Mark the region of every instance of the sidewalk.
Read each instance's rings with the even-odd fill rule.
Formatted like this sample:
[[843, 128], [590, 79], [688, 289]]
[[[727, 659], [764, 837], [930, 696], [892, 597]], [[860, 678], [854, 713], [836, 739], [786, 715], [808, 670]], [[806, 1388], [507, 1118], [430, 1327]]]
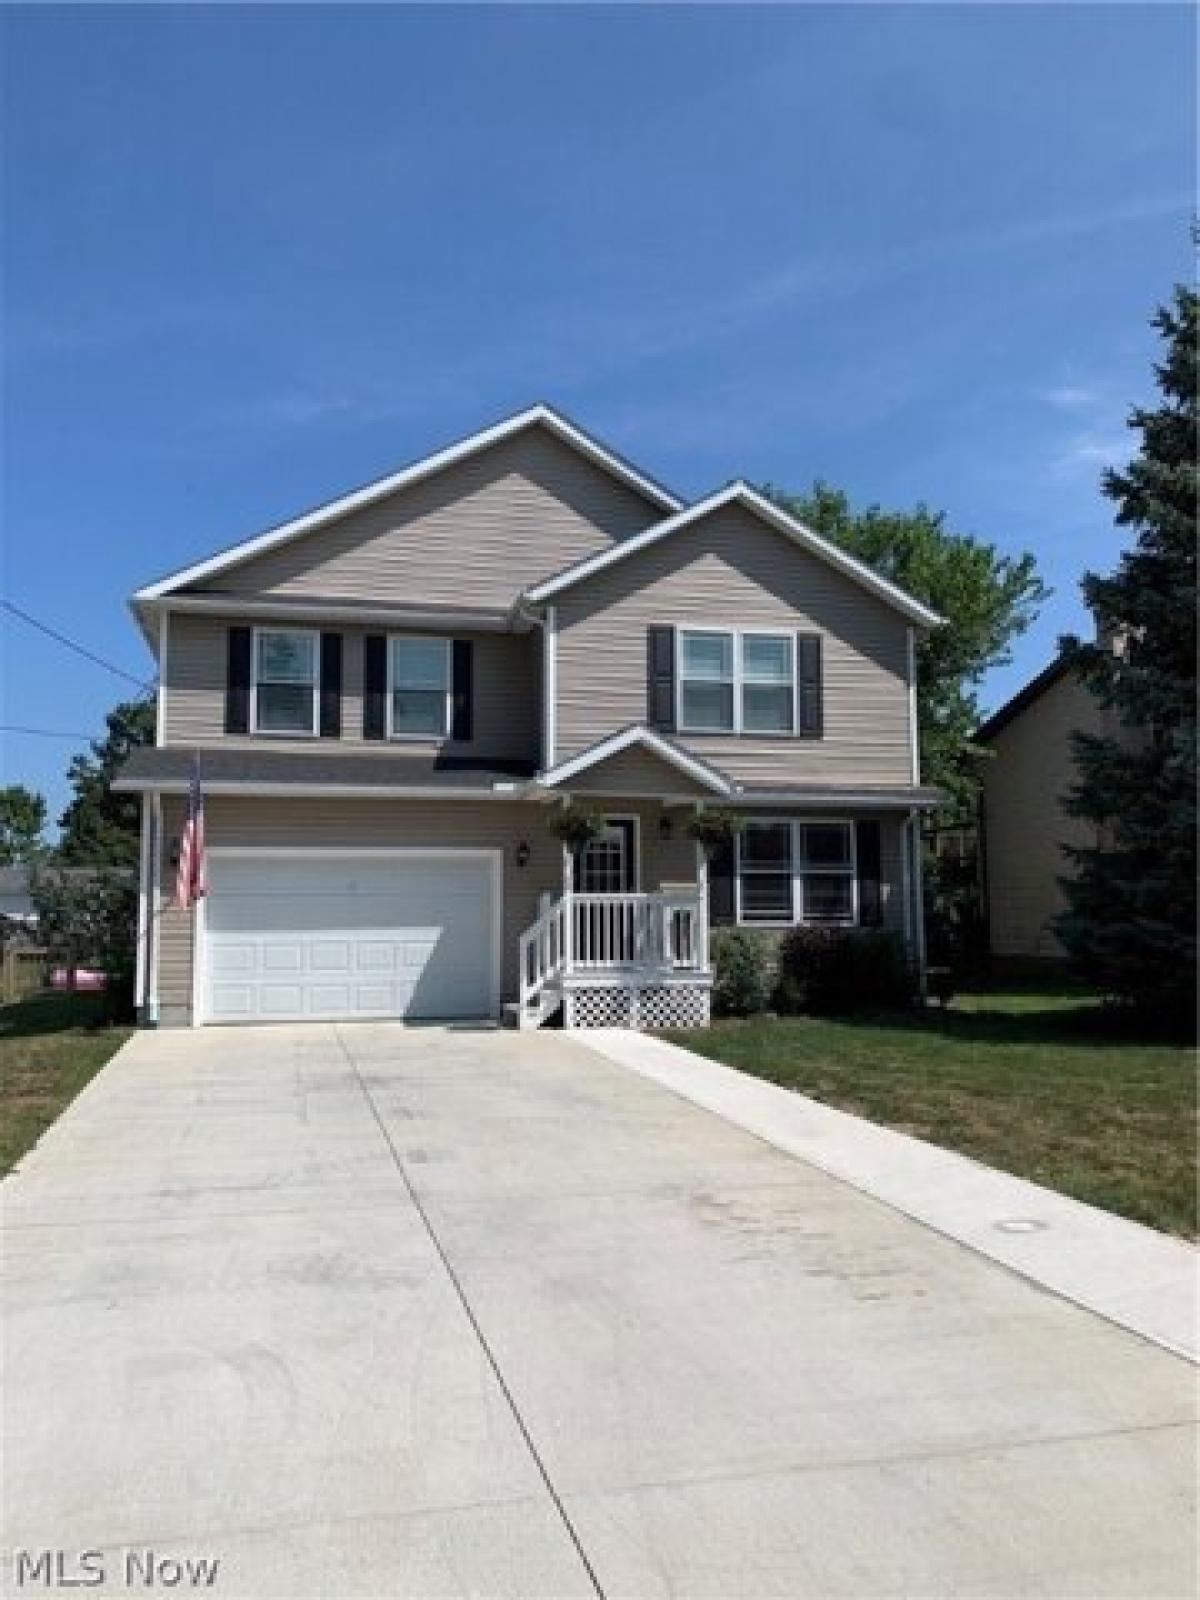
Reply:
[[1064, 1298], [1195, 1362], [1200, 1361], [1200, 1259], [1192, 1245], [955, 1153], [851, 1115], [663, 1041], [620, 1029], [588, 1031], [585, 1043], [611, 1061], [644, 1076]]

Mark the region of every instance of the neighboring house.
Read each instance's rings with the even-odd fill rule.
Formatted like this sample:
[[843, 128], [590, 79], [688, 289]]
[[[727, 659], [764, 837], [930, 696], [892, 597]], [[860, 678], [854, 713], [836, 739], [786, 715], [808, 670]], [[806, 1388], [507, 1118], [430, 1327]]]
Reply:
[[1073, 731], [1097, 734], [1110, 732], [1112, 721], [1064, 658], [1057, 658], [982, 725], [975, 740], [991, 752], [983, 768], [982, 822], [990, 951], [994, 956], [1061, 959], [1065, 953], [1052, 930], [1052, 919], [1067, 906], [1059, 879], [1071, 870], [1063, 845], [1084, 846], [1094, 843], [1094, 830], [1084, 821], [1068, 816], [1061, 802], [1077, 776], [1070, 743]]
[[23, 863], [0, 864], [0, 920], [11, 927], [32, 931], [36, 928], [37, 914], [30, 890], [31, 873], [28, 865]]
[[[343, 1017], [494, 1018], [509, 1004], [526, 1026], [563, 1011], [565, 1024], [705, 1022], [710, 1007], [709, 925], [882, 925], [902, 933], [917, 963], [922, 952], [916, 818], [937, 796], [919, 783], [913, 664], [916, 634], [941, 620], [923, 605], [738, 482], [689, 505], [550, 408], [538, 406], [304, 516], [139, 590], [130, 604], [160, 665], [157, 747], [135, 751], [114, 787], [144, 795], [140, 993], [147, 1019], [176, 1024]], [[170, 904], [189, 775], [198, 754], [205, 800], [210, 891], [193, 916]], [[707, 864], [686, 828], [699, 806], [732, 807], [750, 819], [734, 859]], [[548, 826], [553, 808], [573, 798], [604, 812], [607, 828], [573, 866]]]

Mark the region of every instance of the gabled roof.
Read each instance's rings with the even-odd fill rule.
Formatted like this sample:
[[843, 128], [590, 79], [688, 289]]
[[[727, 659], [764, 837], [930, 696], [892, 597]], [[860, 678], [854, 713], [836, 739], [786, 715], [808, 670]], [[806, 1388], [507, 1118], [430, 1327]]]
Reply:
[[772, 503], [743, 480], [737, 480], [725, 488], [673, 514], [644, 531], [575, 564], [555, 576], [528, 589], [523, 598], [530, 603], [540, 603], [692, 525], [725, 506], [737, 504], [746, 508], [763, 522], [862, 586], [921, 626], [929, 628], [940, 625], [942, 617], [870, 567], [822, 537]]
[[525, 429], [538, 425], [639, 493], [662, 511], [676, 511], [684, 502], [555, 409], [539, 403], [390, 474], [256, 536], [232, 546], [214, 556], [173, 573], [136, 591], [132, 604], [160, 599], [180, 588], [211, 577], [310, 532], [346, 514], [359, 509], [478, 454]]
[[1033, 678], [1015, 695], [988, 718], [974, 734], [974, 743], [988, 743], [1005, 727], [1013, 721], [1048, 690], [1071, 670], [1071, 663], [1066, 655], [1060, 655]]
[[718, 770], [669, 739], [641, 724], [633, 724], [594, 744], [570, 759], [538, 775], [537, 781], [547, 787], [553, 787], [635, 746], [645, 749], [714, 793], [728, 796], [732, 792], [729, 780]]

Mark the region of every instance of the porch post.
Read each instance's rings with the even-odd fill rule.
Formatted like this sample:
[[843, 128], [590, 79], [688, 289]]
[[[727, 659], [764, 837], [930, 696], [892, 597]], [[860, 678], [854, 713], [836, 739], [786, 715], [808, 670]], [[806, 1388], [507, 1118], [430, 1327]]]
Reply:
[[[697, 839], [695, 846], [696, 860], [696, 881], [698, 901], [697, 911], [696, 954], [697, 964], [701, 972], [708, 972], [709, 965], [708, 853]], [[702, 812], [704, 803], [700, 800], [695, 807], [697, 813]]]
[[[564, 973], [569, 973], [573, 965], [575, 953], [574, 947], [575, 939], [573, 904], [573, 854], [565, 842], [562, 847], [563, 900], [563, 951]], [[561, 803], [565, 808], [570, 803], [568, 795], [563, 795]]]

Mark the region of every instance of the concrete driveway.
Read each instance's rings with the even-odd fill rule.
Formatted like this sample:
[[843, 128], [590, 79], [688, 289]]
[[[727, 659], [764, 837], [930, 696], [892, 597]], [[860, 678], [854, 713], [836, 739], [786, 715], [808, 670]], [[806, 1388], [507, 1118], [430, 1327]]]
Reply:
[[6, 1263], [5, 1541], [11, 1593], [34, 1552], [59, 1551], [67, 1572], [88, 1554], [118, 1594], [146, 1565], [215, 1559], [221, 1596], [769, 1597], [910, 1595], [1191, 1596], [1195, 1586], [1191, 1509], [1194, 1373], [1183, 1361], [1049, 1294], [561, 1036], [353, 1025], [141, 1035], [117, 1057], [3, 1189]]

